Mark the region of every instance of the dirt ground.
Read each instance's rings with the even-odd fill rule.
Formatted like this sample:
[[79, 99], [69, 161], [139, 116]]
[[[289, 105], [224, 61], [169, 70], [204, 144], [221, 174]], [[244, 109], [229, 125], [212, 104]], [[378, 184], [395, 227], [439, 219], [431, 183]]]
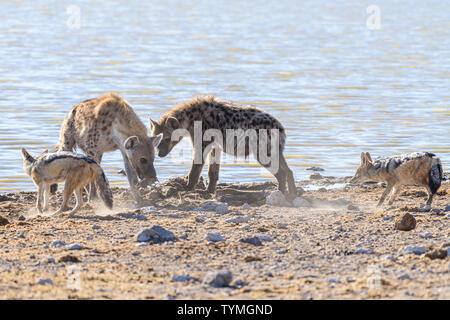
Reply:
[[[405, 188], [393, 205], [375, 206], [384, 188], [380, 185], [352, 186], [345, 184], [348, 178], [326, 178], [316, 175], [314, 179], [297, 183], [306, 190], [302, 195], [309, 207], [283, 207], [264, 204], [264, 196], [277, 186], [272, 182], [247, 185], [219, 185], [219, 189], [230, 188], [249, 194], [216, 209], [217, 203], [206, 193], [202, 181], [195, 192], [183, 192], [183, 179], [174, 179], [144, 192], [149, 205], [136, 210], [128, 189], [113, 188], [115, 209], [111, 212], [98, 203], [88, 204], [73, 217], [45, 215], [38, 216], [35, 208], [36, 192], [7, 193], [0, 196], [0, 299], [450, 299], [450, 260], [447, 254], [450, 247], [450, 182], [444, 182], [434, 200], [431, 212], [420, 209], [426, 198], [425, 190], [417, 187]], [[173, 241], [137, 242], [139, 231], [157, 225], [173, 233]], [[417, 226], [411, 231], [395, 230], [395, 220], [407, 212], [415, 216]], [[230, 271], [232, 276], [222, 287], [209, 284], [216, 274]], [[52, 213], [62, 201], [59, 190], [51, 199]], [[417, 254], [404, 252], [406, 246], [418, 246]], [[234, 195], [217, 198], [232, 200]], [[240, 241], [250, 237], [249, 243]], [[434, 250], [440, 254], [429, 255]], [[246, 198], [249, 205], [242, 205]]]

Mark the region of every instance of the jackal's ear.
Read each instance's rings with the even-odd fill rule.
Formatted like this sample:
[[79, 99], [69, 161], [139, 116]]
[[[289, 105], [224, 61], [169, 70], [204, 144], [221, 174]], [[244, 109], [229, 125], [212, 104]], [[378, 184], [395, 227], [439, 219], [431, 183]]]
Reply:
[[150, 138], [154, 147], [157, 147], [161, 141], [163, 136], [163, 134], [159, 134], [155, 136], [151, 136]]
[[171, 117], [166, 120], [166, 126], [171, 129], [174, 130], [178, 129], [180, 125], [179, 121], [176, 118], [172, 117]]
[[27, 149], [23, 148], [21, 150], [23, 157], [25, 160], [32, 157], [26, 150]]
[[370, 152], [366, 152], [366, 158], [370, 164], [372, 161], [372, 159], [369, 153]]
[[361, 165], [365, 164], [366, 157], [364, 152], [361, 152], [360, 159], [360, 163]]
[[152, 130], [154, 131], [160, 128], [160, 126], [158, 122], [150, 118], [150, 125]]
[[133, 148], [139, 143], [139, 138], [136, 136], [130, 136], [124, 143], [124, 147], [128, 150], [129, 150]]

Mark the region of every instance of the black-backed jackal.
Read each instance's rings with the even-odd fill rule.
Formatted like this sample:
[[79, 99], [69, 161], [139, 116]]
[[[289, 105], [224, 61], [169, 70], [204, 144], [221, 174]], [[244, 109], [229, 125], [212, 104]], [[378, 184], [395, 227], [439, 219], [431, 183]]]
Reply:
[[361, 183], [367, 181], [385, 182], [387, 186], [378, 203], [378, 207], [383, 203], [387, 195], [392, 191], [388, 204], [392, 204], [401, 189], [401, 186], [410, 185], [424, 186], [428, 192], [428, 196], [427, 205], [431, 205], [433, 197], [439, 188], [443, 177], [443, 171], [441, 161], [436, 155], [426, 152], [419, 152], [377, 159], [373, 162], [369, 153], [362, 152], [360, 165], [357, 169], [355, 174], [349, 183]]
[[59, 214], [65, 209], [69, 200], [73, 193], [75, 193], [76, 201], [76, 205], [68, 215], [72, 215], [79, 210], [83, 203], [82, 194], [84, 187], [88, 184], [93, 181], [99, 191], [100, 197], [108, 208], [112, 209], [113, 203], [112, 194], [108, 182], [102, 169], [95, 161], [83, 155], [65, 151], [52, 153], [44, 153], [34, 159], [23, 147], [22, 150], [24, 171], [30, 176], [38, 188], [37, 203], [37, 211], [42, 214], [42, 199], [44, 203], [44, 211], [48, 210], [48, 201], [51, 185], [56, 183], [65, 181], [63, 196], [63, 201], [60, 208], [53, 214]]

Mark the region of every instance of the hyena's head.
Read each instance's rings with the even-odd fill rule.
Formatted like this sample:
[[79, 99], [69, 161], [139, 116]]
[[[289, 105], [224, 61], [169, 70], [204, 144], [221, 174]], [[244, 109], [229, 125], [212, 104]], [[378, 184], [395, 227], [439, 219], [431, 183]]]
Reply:
[[124, 143], [124, 148], [125, 146], [127, 156], [130, 161], [131, 165], [141, 180], [140, 186], [144, 186], [149, 185], [153, 183], [157, 180], [157, 177], [153, 162], [154, 162], [155, 154], [154, 147], [160, 143], [161, 136], [142, 137], [130, 136]]
[[350, 179], [350, 183], [361, 183], [363, 182], [370, 181], [370, 170], [373, 168], [373, 164], [372, 159], [369, 153], [367, 151], [366, 153], [362, 152], [360, 158], [360, 164], [357, 169], [355, 174], [351, 180]]
[[160, 157], [165, 157], [173, 148], [176, 145], [181, 141], [182, 137], [180, 137], [173, 135], [174, 131], [180, 128], [180, 123], [175, 117], [162, 118], [159, 122], [149, 119], [152, 127], [152, 135], [162, 135], [161, 141], [157, 147], [158, 155]]

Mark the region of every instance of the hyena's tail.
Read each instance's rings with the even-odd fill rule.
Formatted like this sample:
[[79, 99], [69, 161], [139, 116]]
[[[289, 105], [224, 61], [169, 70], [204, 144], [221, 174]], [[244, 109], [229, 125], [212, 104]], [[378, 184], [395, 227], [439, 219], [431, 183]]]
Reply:
[[99, 192], [100, 197], [106, 206], [110, 209], [112, 209], [113, 205], [113, 199], [111, 190], [107, 179], [102, 169], [98, 164], [94, 163], [93, 162], [92, 167], [94, 170], [95, 177], [94, 180], [96, 187]]
[[443, 179], [443, 170], [442, 165], [440, 159], [436, 157], [433, 160], [431, 168], [429, 175], [429, 186], [431, 190], [432, 194], [435, 194], [440, 187], [441, 186], [441, 182]]

